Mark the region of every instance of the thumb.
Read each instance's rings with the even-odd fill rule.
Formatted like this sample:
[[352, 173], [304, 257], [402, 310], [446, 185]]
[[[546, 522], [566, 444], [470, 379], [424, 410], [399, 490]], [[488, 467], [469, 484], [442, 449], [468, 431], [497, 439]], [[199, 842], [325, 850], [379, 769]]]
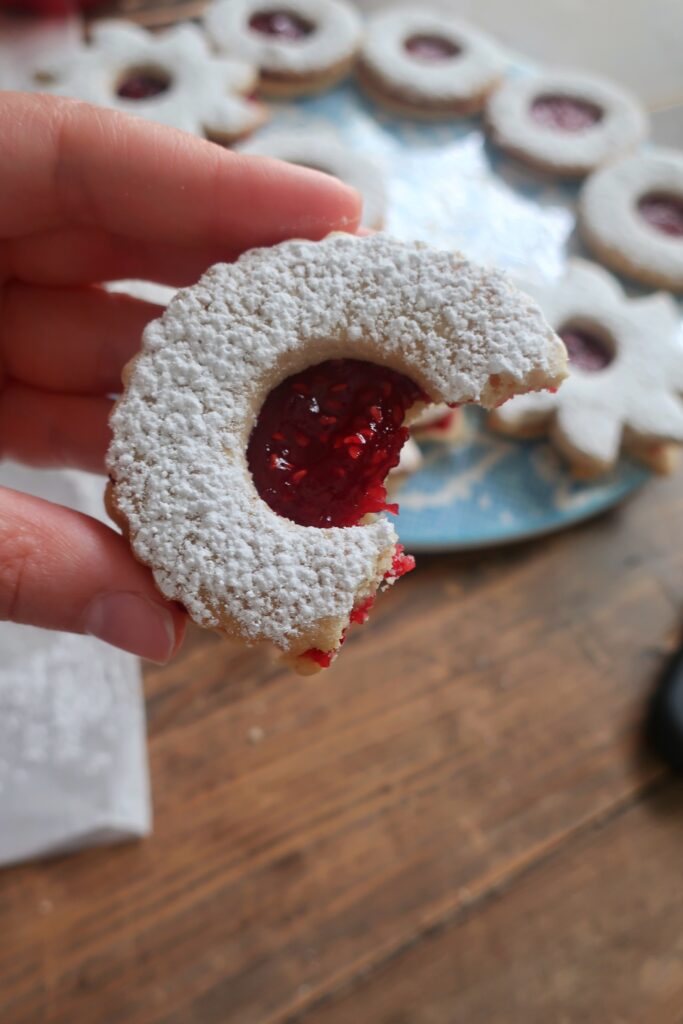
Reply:
[[157, 662], [165, 662], [176, 652], [182, 641], [186, 619], [185, 614], [175, 605], [166, 601], [156, 589], [150, 571], [136, 562], [123, 538], [98, 521], [74, 511], [6, 488], [0, 488], [0, 619], [58, 630], [92, 635], [123, 649]]

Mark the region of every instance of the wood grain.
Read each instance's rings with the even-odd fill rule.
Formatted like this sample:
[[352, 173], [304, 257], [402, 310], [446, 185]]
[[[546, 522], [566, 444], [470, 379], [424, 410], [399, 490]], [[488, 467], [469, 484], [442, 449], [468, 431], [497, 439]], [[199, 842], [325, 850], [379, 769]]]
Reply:
[[561, 1020], [564, 1024], [624, 1024], [679, 1024], [683, 1017], [683, 874], [680, 867], [683, 844], [683, 786], [668, 784], [650, 798], [565, 845], [560, 853], [523, 878], [508, 892], [492, 894], [488, 902], [463, 911], [462, 918], [390, 962], [366, 982], [300, 1018], [302, 1024], [347, 1024], [351, 1021], [371, 1021], [375, 1024], [430, 1024], [447, 1021], [542, 1024]]
[[[564, 535], [483, 556], [428, 558], [379, 603], [370, 625], [352, 635], [337, 666], [322, 678], [293, 678], [262, 651], [248, 651], [195, 630], [175, 664], [147, 672], [156, 834], [144, 843], [16, 869], [0, 875], [0, 934], [12, 940], [0, 941], [0, 1020], [5, 1024], [119, 1024], [283, 1024], [344, 986], [353, 987], [440, 927], [450, 929], [467, 907], [485, 906], [492, 893], [532, 884], [540, 865], [601, 823], [606, 836], [622, 820], [639, 821], [622, 812], [658, 785], [663, 773], [639, 749], [642, 706], [662, 657], [675, 639], [683, 590], [683, 479], [655, 483], [625, 508]], [[639, 904], [626, 898], [639, 880], [636, 860], [623, 884], [633, 935], [640, 929]], [[530, 931], [525, 956], [547, 962], [547, 928]], [[557, 943], [576, 942], [573, 918], [557, 915]], [[360, 1016], [360, 1001], [348, 1019], [385, 1024], [385, 1018]], [[426, 1020], [454, 1024], [447, 1006]], [[675, 884], [665, 862], [660, 873], [663, 889]], [[671, 913], [683, 927], [683, 909], [676, 904]]]

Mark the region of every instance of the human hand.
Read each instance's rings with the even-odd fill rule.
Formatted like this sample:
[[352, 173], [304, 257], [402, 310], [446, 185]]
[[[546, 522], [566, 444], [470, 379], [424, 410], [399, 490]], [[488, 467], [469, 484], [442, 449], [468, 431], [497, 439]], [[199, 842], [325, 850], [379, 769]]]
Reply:
[[[103, 473], [112, 393], [120, 389], [121, 368], [137, 350], [144, 325], [162, 312], [158, 306], [104, 291], [96, 283], [121, 278], [143, 278], [180, 286], [194, 282], [211, 263], [233, 259], [246, 249], [295, 237], [318, 239], [334, 229], [355, 231], [361, 207], [357, 194], [331, 177], [263, 158], [246, 158], [176, 131], [75, 102], [35, 95], [0, 93], [0, 457], [42, 467], [67, 466]], [[147, 569], [136, 563], [123, 537], [94, 519], [5, 488], [0, 488], [0, 618], [59, 630], [91, 634], [152, 660], [166, 661], [181, 645], [185, 621], [183, 610], [161, 598]]]

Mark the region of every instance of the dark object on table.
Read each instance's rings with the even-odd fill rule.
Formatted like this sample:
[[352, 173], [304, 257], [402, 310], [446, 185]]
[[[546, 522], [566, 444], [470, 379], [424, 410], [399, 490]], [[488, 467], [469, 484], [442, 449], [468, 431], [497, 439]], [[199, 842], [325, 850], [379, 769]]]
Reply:
[[659, 681], [651, 702], [647, 723], [647, 734], [649, 743], [655, 752], [673, 769], [679, 774], [683, 774], [683, 642], [667, 663]]

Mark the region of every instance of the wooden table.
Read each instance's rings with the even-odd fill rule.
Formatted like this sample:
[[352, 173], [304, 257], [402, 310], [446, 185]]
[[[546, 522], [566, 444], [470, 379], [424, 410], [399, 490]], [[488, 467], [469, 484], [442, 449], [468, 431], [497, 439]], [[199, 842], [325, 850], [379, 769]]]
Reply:
[[474, 557], [422, 557], [418, 569], [379, 601], [370, 624], [353, 632], [337, 667], [313, 680], [294, 677], [260, 653], [193, 631], [175, 664], [146, 672], [156, 822], [153, 838], [138, 844], [86, 853], [0, 873], [0, 1021], [4, 1024], [371, 1024], [641, 1024], [683, 1023], [683, 787], [642, 752], [642, 710], [663, 656], [678, 634], [683, 596], [683, 476], [655, 483], [620, 510], [564, 535]]

